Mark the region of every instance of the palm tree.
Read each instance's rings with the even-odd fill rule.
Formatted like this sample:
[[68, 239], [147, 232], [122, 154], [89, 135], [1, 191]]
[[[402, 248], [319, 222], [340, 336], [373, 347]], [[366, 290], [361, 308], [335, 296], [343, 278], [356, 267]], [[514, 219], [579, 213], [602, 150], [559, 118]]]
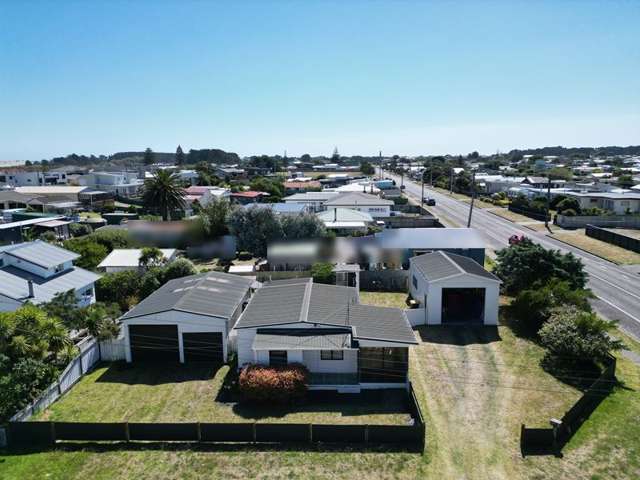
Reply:
[[170, 216], [170, 212], [184, 207], [185, 203], [184, 197], [186, 193], [184, 189], [180, 186], [180, 177], [175, 173], [170, 173], [164, 170], [158, 170], [151, 179], [146, 179], [143, 190], [143, 202], [147, 208], [159, 210], [164, 221], [168, 220]]

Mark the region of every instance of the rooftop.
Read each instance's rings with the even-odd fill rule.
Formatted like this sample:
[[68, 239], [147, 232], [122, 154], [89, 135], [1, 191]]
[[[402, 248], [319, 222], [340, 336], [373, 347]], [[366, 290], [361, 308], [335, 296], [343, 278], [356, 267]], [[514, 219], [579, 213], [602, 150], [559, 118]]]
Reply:
[[[142, 253], [142, 249], [114, 249], [98, 266], [98, 268], [115, 267], [139, 267], [139, 260]], [[175, 249], [160, 249], [166, 261], [176, 254], [176, 250]]]
[[[46, 269], [54, 267], [66, 262], [72, 261], [81, 256], [76, 253], [72, 252], [40, 240], [16, 244], [2, 247], [0, 251], [14, 257], [34, 264]], [[42, 223], [43, 219], [39, 219], [40, 221], [35, 223]], [[53, 220], [49, 218], [45, 221]]]
[[188, 276], [172, 280], [165, 284], [123, 316], [123, 320], [151, 314], [155, 314], [173, 310], [215, 317], [230, 318], [247, 293], [253, 282], [253, 279], [220, 272], [208, 272], [201, 274]]
[[410, 259], [410, 263], [414, 266], [430, 281], [436, 281], [461, 275], [468, 274], [500, 282], [496, 276], [486, 270], [480, 265], [470, 258], [459, 255], [440, 251], [430, 253], [417, 256]]
[[335, 198], [330, 200], [325, 203], [326, 206], [353, 205], [372, 205], [389, 206], [394, 204], [394, 201], [382, 199], [374, 195], [358, 192], [353, 192], [351, 193], [345, 193], [340, 195]]
[[317, 215], [320, 220], [324, 222], [373, 222], [373, 219], [370, 214], [351, 209], [343, 208], [336, 208], [331, 210], [318, 213]]
[[298, 193], [284, 198], [284, 201], [326, 201], [335, 197], [339, 195], [334, 192], [306, 192], [302, 193]]
[[377, 340], [412, 344], [416, 343], [414, 334], [402, 310], [395, 308], [387, 308], [358, 304], [356, 288], [314, 283], [312, 279], [303, 278], [272, 282], [264, 285], [256, 292], [234, 328], [250, 328], [283, 325], [302, 322], [311, 324], [347, 328], [351, 329], [354, 340]]

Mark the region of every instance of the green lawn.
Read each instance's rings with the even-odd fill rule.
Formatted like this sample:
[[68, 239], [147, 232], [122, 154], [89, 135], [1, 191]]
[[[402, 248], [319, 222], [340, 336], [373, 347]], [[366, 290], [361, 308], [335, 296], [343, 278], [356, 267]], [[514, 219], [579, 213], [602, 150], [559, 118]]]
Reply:
[[34, 420], [94, 422], [197, 422], [259, 422], [371, 424], [406, 424], [410, 421], [402, 396], [394, 392], [364, 402], [307, 402], [299, 406], [267, 407], [246, 406], [237, 402], [238, 396], [232, 385], [237, 377], [228, 366], [218, 368], [206, 366], [182, 365], [154, 367], [114, 364], [98, 368], [84, 378], [60, 400], [38, 415]]
[[[0, 455], [0, 479], [138, 479], [251, 478], [274, 479], [350, 479], [356, 477], [375, 479], [640, 479], [640, 367], [620, 354], [617, 377], [623, 384], [605, 399], [563, 450], [563, 459], [550, 456], [521, 457], [519, 446], [520, 423], [533, 427], [547, 427], [550, 418], [559, 417], [579, 398], [580, 392], [544, 372], [538, 363], [544, 352], [535, 343], [515, 335], [507, 325], [496, 328], [421, 328], [417, 332], [420, 343], [411, 353], [410, 374], [427, 422], [427, 447], [425, 456], [385, 449], [362, 450], [341, 446], [196, 445], [190, 448], [183, 445], [66, 445], [50, 452]], [[370, 417], [374, 412], [357, 412], [342, 405], [326, 406], [325, 411], [290, 411], [278, 416], [234, 411], [232, 406], [218, 405], [213, 399], [222, 386], [225, 371], [187, 374], [185, 370], [144, 373], [137, 369], [111, 372], [103, 368], [90, 375], [41, 417], [55, 419], [116, 420], [125, 418], [133, 420], [216, 418], [269, 421], [307, 421], [328, 418], [349, 422]], [[363, 302], [391, 305], [400, 302], [400, 294], [364, 293]], [[640, 354], [640, 345], [624, 337], [630, 348]]]
[[362, 304], [373, 305], [384, 307], [394, 307], [402, 309], [407, 308], [406, 300], [408, 295], [407, 293], [397, 292], [366, 292], [360, 291], [360, 301]]

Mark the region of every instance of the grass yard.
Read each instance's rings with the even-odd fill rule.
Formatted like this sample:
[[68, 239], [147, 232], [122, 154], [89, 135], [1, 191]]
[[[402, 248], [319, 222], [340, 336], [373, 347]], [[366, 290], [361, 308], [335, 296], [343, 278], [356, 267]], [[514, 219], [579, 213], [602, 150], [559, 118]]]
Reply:
[[360, 301], [362, 304], [386, 307], [394, 307], [402, 309], [407, 308], [406, 300], [408, 295], [402, 292], [366, 292], [360, 291]]
[[101, 367], [86, 376], [63, 398], [37, 416], [36, 420], [92, 422], [227, 422], [231, 423], [258, 421], [263, 422], [364, 424], [408, 424], [410, 417], [405, 408], [402, 396], [393, 392], [373, 397], [365, 401], [340, 401], [332, 398], [326, 401], [311, 401], [298, 406], [267, 407], [247, 406], [238, 403], [230, 385], [235, 376], [228, 366], [217, 368], [204, 365], [127, 366], [122, 364]]
[[213, 258], [208, 260], [200, 259], [191, 259], [198, 273], [205, 271], [213, 270], [214, 268], [218, 267], [218, 258]]
[[[495, 207], [491, 211], [491, 213], [508, 220], [517, 223], [521, 222], [534, 224], [533, 223], [537, 221], [533, 218], [528, 217], [511, 211], [506, 208], [493, 206]], [[544, 222], [540, 222], [543, 226]]]
[[604, 258], [615, 263], [622, 264], [640, 264], [640, 254], [608, 243], [603, 241], [586, 236], [584, 228], [578, 230], [553, 233], [552, 237], [589, 252]]
[[[189, 447], [180, 444], [118, 445], [101, 444], [83, 445], [70, 443], [50, 451], [38, 453], [18, 452], [0, 456], [0, 476], [3, 480], [34, 479], [194, 479], [198, 478], [263, 479], [350, 479], [356, 477], [372, 479], [490, 479], [494, 480], [545, 479], [640, 479], [640, 366], [619, 354], [617, 378], [622, 382], [600, 405], [563, 450], [564, 457], [540, 456], [521, 457], [519, 445], [520, 423], [533, 427], [547, 427], [550, 418], [559, 417], [579, 398], [580, 393], [539, 368], [542, 349], [529, 340], [517, 337], [508, 326], [465, 328], [431, 327], [417, 330], [420, 343], [411, 353], [410, 374], [427, 423], [427, 448], [425, 456], [383, 448], [365, 449], [336, 446], [200, 445]], [[222, 387], [226, 367], [216, 372], [205, 370], [189, 374], [183, 369], [142, 373], [141, 369], [113, 370], [101, 368], [80, 382], [64, 399], [42, 414], [42, 418], [96, 420], [144, 419], [148, 420], [210, 418], [246, 421], [255, 417], [262, 421], [315, 421], [319, 418], [355, 422], [367, 421], [377, 414], [394, 416], [391, 412], [362, 411], [340, 403], [319, 411], [287, 411], [281, 417], [240, 411], [214, 401]], [[404, 301], [404, 294], [363, 292], [362, 303], [392, 306]], [[623, 336], [630, 350], [640, 354], [640, 345]]]

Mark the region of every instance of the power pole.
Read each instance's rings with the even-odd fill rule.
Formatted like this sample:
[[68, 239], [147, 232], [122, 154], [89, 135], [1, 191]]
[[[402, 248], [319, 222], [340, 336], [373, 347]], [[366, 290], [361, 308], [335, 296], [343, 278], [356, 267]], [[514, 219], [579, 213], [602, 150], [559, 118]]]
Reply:
[[424, 207], [424, 178], [425, 176], [424, 171], [421, 175], [421, 186], [422, 190], [421, 195], [421, 212]]
[[379, 180], [382, 180], [382, 154], [380, 149], [379, 154]]
[[547, 188], [546, 204], [545, 223], [545, 228], [549, 230], [548, 222], [550, 206], [550, 199], [551, 179], [549, 175], [548, 179]]
[[453, 191], [453, 177], [454, 171], [452, 166], [450, 169], [450, 195], [452, 195]]
[[431, 156], [430, 161], [430, 185], [432, 189], [433, 187], [433, 159]]
[[475, 193], [475, 170], [472, 175], [472, 184], [471, 182], [472, 196], [470, 206], [467, 228], [470, 228], [471, 224], [473, 208], [474, 207]]

